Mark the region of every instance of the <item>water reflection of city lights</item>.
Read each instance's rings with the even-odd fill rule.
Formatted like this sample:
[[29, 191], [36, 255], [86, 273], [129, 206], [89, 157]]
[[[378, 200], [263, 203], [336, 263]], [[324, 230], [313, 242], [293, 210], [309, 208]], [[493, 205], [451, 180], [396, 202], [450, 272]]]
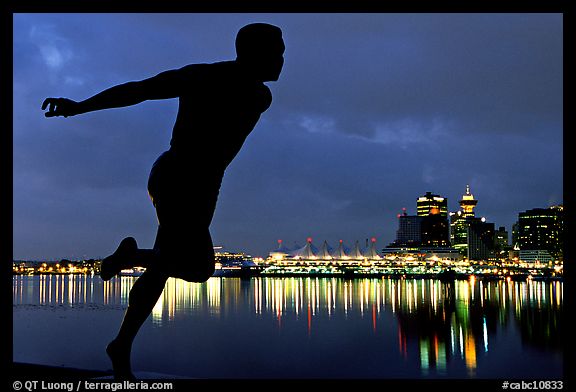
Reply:
[[[522, 333], [531, 334], [532, 339], [555, 348], [561, 343], [560, 314], [562, 309], [563, 283], [559, 281], [540, 281], [535, 279], [519, 282], [508, 279], [489, 281], [473, 278], [446, 282], [430, 279], [363, 279], [351, 280], [332, 278], [266, 278], [256, 277], [249, 280], [212, 278], [205, 283], [199, 284], [176, 279], [169, 279], [161, 296], [152, 311], [152, 321], [157, 327], [174, 322], [179, 318], [197, 314], [219, 318], [239, 309], [245, 310], [260, 318], [271, 317], [280, 329], [286, 318], [292, 316], [298, 322], [304, 323], [308, 336], [322, 335], [321, 323], [315, 324], [315, 318], [364, 320], [374, 334], [391, 332], [382, 318], [393, 316], [397, 326], [393, 328], [399, 356], [406, 359], [416, 356], [423, 372], [445, 373], [449, 361], [461, 361], [470, 375], [474, 376], [479, 358], [488, 353], [495, 328], [504, 326], [512, 320], [520, 325]], [[43, 275], [32, 277], [18, 275], [13, 278], [13, 300], [15, 304], [38, 303], [42, 305], [59, 306], [98, 303], [108, 306], [124, 307], [128, 305], [130, 290], [137, 277], [119, 277], [104, 283], [91, 275]]]

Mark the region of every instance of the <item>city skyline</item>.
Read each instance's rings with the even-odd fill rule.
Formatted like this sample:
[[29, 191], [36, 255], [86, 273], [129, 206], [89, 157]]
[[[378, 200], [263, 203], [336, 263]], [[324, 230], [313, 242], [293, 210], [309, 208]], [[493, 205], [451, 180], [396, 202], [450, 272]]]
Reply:
[[[360, 250], [365, 251], [376, 243], [379, 244], [375, 247], [381, 251], [384, 247], [393, 247], [394, 243], [397, 238], [397, 232], [399, 228], [397, 220], [394, 235], [389, 241], [373, 236], [361, 237], [356, 237], [344, 239], [340, 238], [326, 238], [310, 233], [304, 238], [294, 238], [290, 237], [277, 239], [276, 243], [272, 244], [266, 252], [261, 254], [250, 254], [251, 257], [266, 258], [270, 253], [275, 251], [279, 248], [292, 251], [302, 248], [304, 244], [309, 243], [315, 251], [319, 251], [319, 247], [313, 244], [321, 244], [330, 246], [337, 243], [341, 246], [346, 246], [349, 252], [353, 244], [360, 246]], [[448, 205], [447, 215], [447, 219], [450, 219], [452, 215], [460, 211], [464, 211], [461, 201], [466, 199], [466, 195], [469, 195], [470, 189], [468, 184], [463, 197], [458, 200], [459, 208], [455, 209], [450, 209], [449, 198], [445, 198], [440, 194], [435, 194], [432, 192], [427, 192], [419, 197], [415, 198], [414, 215], [408, 213], [409, 209], [406, 206], [401, 208], [402, 212], [395, 216], [399, 219], [402, 214], [417, 217], [418, 208], [416, 204], [422, 197], [432, 193], [433, 196], [439, 196], [445, 199]], [[505, 228], [507, 236], [507, 243], [509, 247], [514, 247], [512, 234], [513, 226], [518, 223], [521, 216], [532, 210], [547, 209], [558, 206], [557, 204], [552, 206], [530, 208], [524, 211], [519, 211], [517, 215], [517, 220], [509, 227], [490, 221], [497, 228]], [[214, 243], [214, 250], [236, 252], [248, 254], [251, 252], [245, 251], [245, 247], [231, 249], [221, 244]], [[482, 220], [488, 222], [484, 215], [480, 214], [477, 218]], [[475, 204], [473, 205], [477, 207], [478, 199], [474, 197]], [[450, 242], [446, 247], [453, 247], [454, 243]], [[84, 259], [94, 259], [99, 257], [87, 257]], [[40, 258], [37, 260], [48, 260], [48, 258]], [[425, 245], [417, 245], [426, 248], [430, 247]], [[58, 260], [52, 257], [51, 261]], [[451, 229], [448, 229], [449, 235]]]
[[65, 119], [45, 120], [39, 104], [48, 96], [66, 96], [80, 101], [113, 84], [136, 80], [191, 63], [212, 62], [233, 59], [233, 39], [239, 27], [256, 20], [281, 26], [287, 47], [284, 73], [278, 82], [270, 84], [274, 101], [226, 173], [211, 229], [215, 244], [263, 257], [283, 238], [287, 244], [311, 237], [319, 241], [344, 239], [348, 243], [375, 236], [382, 247], [395, 239], [398, 213], [404, 208], [415, 214], [416, 199], [428, 192], [448, 198], [448, 212], [455, 211], [468, 183], [478, 203], [476, 213], [510, 232], [521, 211], [563, 204], [562, 113], [562, 14], [202, 14], [14, 14], [14, 96], [13, 197], [14, 259], [98, 258], [110, 254], [121, 238], [132, 234], [144, 248], [152, 245], [157, 222], [146, 192], [146, 180], [153, 160], [168, 147], [177, 102], [149, 102], [130, 108], [101, 112]]

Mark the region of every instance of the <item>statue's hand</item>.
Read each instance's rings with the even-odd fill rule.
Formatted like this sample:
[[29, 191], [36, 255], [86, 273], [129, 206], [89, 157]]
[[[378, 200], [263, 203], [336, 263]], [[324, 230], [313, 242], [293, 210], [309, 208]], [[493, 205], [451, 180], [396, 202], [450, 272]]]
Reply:
[[79, 106], [78, 102], [65, 98], [46, 98], [42, 105], [42, 110], [45, 110], [48, 106], [48, 110], [45, 114], [46, 117], [65, 116], [63, 117], [73, 116], [79, 113], [78, 106]]

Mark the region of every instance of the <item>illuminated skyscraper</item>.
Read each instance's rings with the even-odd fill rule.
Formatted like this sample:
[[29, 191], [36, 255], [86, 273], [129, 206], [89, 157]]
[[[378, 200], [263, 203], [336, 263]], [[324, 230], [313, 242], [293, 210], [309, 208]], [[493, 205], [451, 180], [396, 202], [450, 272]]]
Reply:
[[420, 216], [438, 215], [446, 217], [448, 216], [448, 209], [447, 205], [448, 201], [447, 199], [438, 195], [432, 194], [431, 192], [427, 192], [424, 196], [419, 197], [417, 200], [417, 215]]
[[467, 219], [463, 215], [461, 210], [450, 214], [451, 221], [450, 226], [450, 235], [451, 243], [453, 247], [459, 250], [462, 255], [467, 255], [467, 249], [468, 243], [467, 228], [469, 223]]
[[495, 252], [498, 258], [505, 258], [508, 256], [508, 252], [513, 248], [509, 244], [509, 235], [507, 230], [503, 227], [499, 227], [495, 232], [494, 239]]
[[495, 233], [494, 241], [495, 241], [496, 248], [501, 249], [505, 249], [509, 247], [509, 236], [508, 231], [504, 228], [506, 227], [499, 227], [499, 228]]
[[450, 238], [453, 246], [460, 250], [461, 254], [467, 255], [468, 243], [468, 227], [471, 221], [467, 218], [475, 217], [474, 209], [478, 202], [471, 193], [469, 185], [466, 185], [466, 191], [459, 202], [461, 209], [454, 213], [450, 213], [451, 220], [450, 227]]
[[494, 223], [487, 223], [484, 218], [467, 217], [469, 218], [464, 218], [468, 221], [467, 230], [467, 258], [470, 260], [475, 260], [479, 261], [492, 259], [495, 256], [494, 251], [495, 246], [494, 241], [495, 230], [494, 229]]
[[450, 245], [449, 233], [448, 212], [447, 206], [448, 202], [446, 198], [428, 192], [417, 199], [417, 215], [422, 218], [420, 223], [421, 229], [421, 246], [445, 247]]
[[459, 250], [461, 254], [472, 260], [486, 260], [494, 257], [495, 242], [494, 241], [495, 232], [493, 223], [486, 223], [484, 218], [476, 218], [474, 210], [478, 202], [471, 193], [469, 185], [467, 185], [466, 190], [459, 203], [461, 208], [460, 210], [454, 213], [450, 213], [451, 220], [450, 227], [450, 237], [453, 247]]
[[478, 202], [470, 192], [470, 187], [468, 184], [466, 187], [466, 191], [459, 203], [460, 203], [462, 214], [465, 217], [473, 217], [475, 216], [474, 209]]
[[519, 213], [517, 240], [521, 252], [525, 251], [546, 250], [553, 258], [561, 258], [563, 255], [563, 235], [564, 217], [563, 206], [555, 206], [548, 208], [538, 208], [529, 210]]
[[421, 246], [444, 247], [450, 246], [449, 233], [449, 224], [447, 216], [445, 216], [438, 214], [429, 214], [431, 215], [420, 217], [422, 218], [421, 225]]
[[403, 214], [398, 216], [398, 227], [397, 234], [395, 242], [396, 246], [420, 246], [422, 239], [421, 230], [422, 221], [423, 217], [419, 216], [411, 216], [407, 215], [405, 208]]

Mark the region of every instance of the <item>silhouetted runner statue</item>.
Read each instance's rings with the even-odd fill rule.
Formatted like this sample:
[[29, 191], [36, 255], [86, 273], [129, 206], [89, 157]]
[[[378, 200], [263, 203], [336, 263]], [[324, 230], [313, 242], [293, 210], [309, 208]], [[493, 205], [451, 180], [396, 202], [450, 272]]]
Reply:
[[[127, 83], [110, 88], [86, 100], [79, 102], [64, 98], [47, 98], [42, 105], [46, 117], [62, 116], [67, 117], [98, 110], [130, 106], [149, 100], [179, 98], [179, 108], [170, 143], [170, 149], [162, 154], [153, 165], [148, 182], [148, 190], [157, 214], [159, 225], [153, 249], [139, 249], [133, 237], [123, 239], [115, 252], [103, 260], [101, 268], [101, 279], [109, 280], [123, 269], [138, 266], [147, 268], [133, 286], [129, 296], [129, 305], [116, 338], [108, 345], [106, 350], [112, 362], [115, 377], [121, 379], [133, 379], [130, 362], [131, 347], [136, 334], [153, 309], [169, 277], [180, 278], [190, 282], [205, 282], [214, 273], [214, 251], [209, 229], [225, 169], [237, 154], [263, 112], [269, 108], [272, 98], [270, 91], [262, 82], [277, 81], [283, 66], [285, 48], [280, 28], [268, 24], [256, 23], [240, 28], [236, 38], [236, 60], [210, 64], [192, 64], [176, 70], [167, 71], [145, 80]], [[201, 244], [202, 249], [192, 248], [191, 243]]]

